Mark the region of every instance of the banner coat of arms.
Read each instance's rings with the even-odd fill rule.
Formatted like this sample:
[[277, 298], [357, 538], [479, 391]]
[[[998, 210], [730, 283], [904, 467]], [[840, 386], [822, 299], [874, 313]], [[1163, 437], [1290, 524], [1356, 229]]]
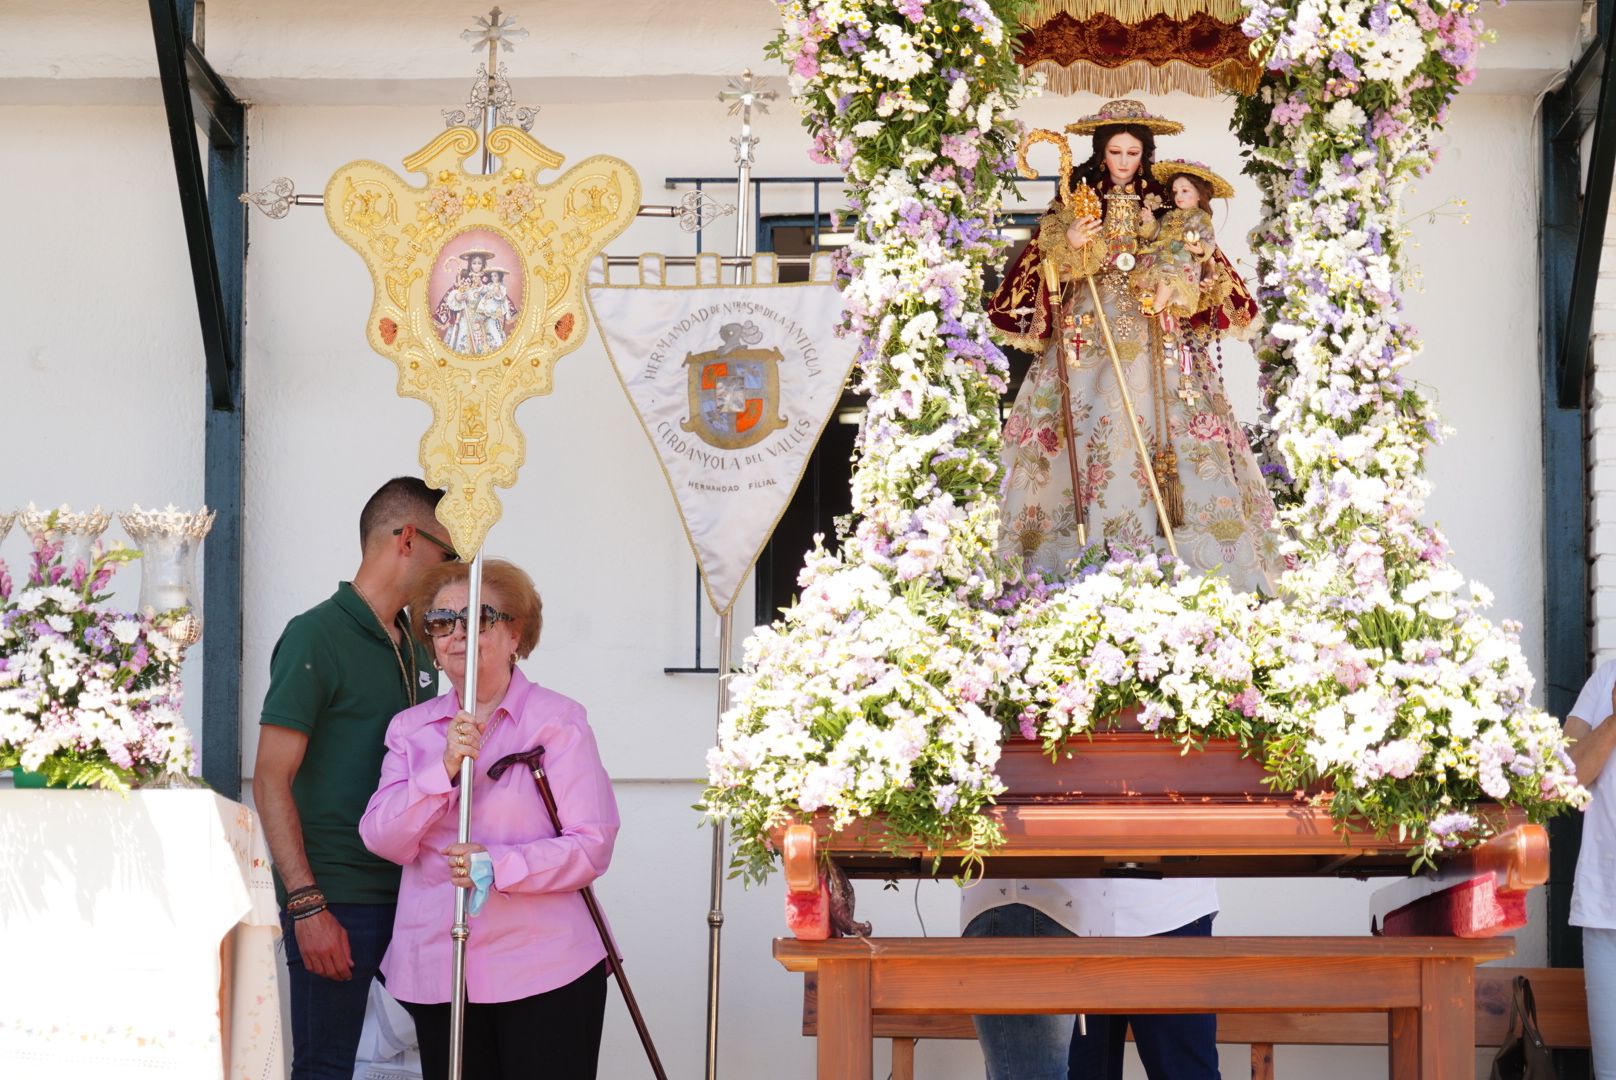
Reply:
[[488, 175], [467, 173], [462, 163], [481, 148], [477, 131], [461, 127], [447, 130], [403, 162], [406, 171], [426, 177], [425, 186], [415, 186], [378, 162], [355, 161], [337, 170], [326, 187], [324, 204], [330, 226], [365, 259], [376, 290], [366, 330], [371, 347], [398, 367], [398, 393], [428, 402], [434, 418], [419, 447], [425, 481], [447, 492], [437, 512], [461, 554], [475, 553], [502, 510], [492, 488], [513, 485], [527, 448], [513, 416], [523, 399], [551, 392], [553, 363], [585, 340], [588, 325], [582, 290], [588, 261], [630, 224], [640, 205], [640, 184], [632, 168], [614, 156], [598, 155], [582, 161], [548, 184], [538, 183], [539, 173], [559, 168], [564, 159], [515, 127], [496, 127], [487, 138], [500, 167]]
[[[856, 342], [834, 333], [841, 320], [841, 296], [831, 283], [815, 282], [737, 285], [589, 284], [588, 301], [598, 320], [609, 357], [667, 479], [713, 607], [721, 613], [731, 610], [748, 573], [796, 490], [809, 456], [837, 406], [854, 359]], [[707, 277], [716, 278], [716, 257]]]

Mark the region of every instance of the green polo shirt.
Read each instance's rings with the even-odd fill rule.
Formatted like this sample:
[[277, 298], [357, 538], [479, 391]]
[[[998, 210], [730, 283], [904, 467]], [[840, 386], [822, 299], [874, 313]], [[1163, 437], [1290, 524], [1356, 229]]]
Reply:
[[[329, 599], [289, 621], [272, 653], [270, 682], [260, 723], [302, 731], [310, 740], [291, 788], [300, 819], [306, 855], [315, 879], [329, 901], [340, 903], [396, 903], [401, 868], [369, 852], [358, 834], [358, 824], [378, 783], [386, 731], [393, 716], [411, 705], [395, 651], [374, 613], [345, 581]], [[436, 673], [427, 647], [408, 641], [416, 656], [412, 670], [410, 651], [403, 654], [406, 671], [412, 672], [417, 702], [436, 696]], [[278, 873], [274, 876], [278, 897], [284, 903], [285, 889]]]

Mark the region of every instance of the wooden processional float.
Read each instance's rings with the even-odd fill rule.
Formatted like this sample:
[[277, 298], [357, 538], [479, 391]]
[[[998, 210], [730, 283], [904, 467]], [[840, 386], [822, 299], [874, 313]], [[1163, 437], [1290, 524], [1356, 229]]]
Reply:
[[776, 830], [773, 840], [782, 855], [791, 937], [776, 938], [773, 956], [789, 971], [806, 975], [820, 1080], [872, 1077], [875, 1035], [893, 1035], [895, 1077], [913, 1077], [914, 1036], [949, 1037], [950, 1022], [985, 1013], [1219, 1012], [1269, 1020], [1252, 1030], [1308, 1023], [1321, 1016], [1384, 1015], [1392, 1080], [1474, 1075], [1476, 965], [1513, 956], [1514, 941], [1502, 935], [1525, 926], [1527, 894], [1548, 879], [1548, 835], [1517, 811], [1483, 805], [1476, 812], [1499, 829], [1494, 839], [1446, 860], [1435, 873], [1410, 878], [1408, 849], [1362, 828], [1339, 829], [1329, 814], [1328, 791], [1274, 792], [1260, 767], [1233, 742], [1214, 740], [1187, 755], [1174, 743], [1139, 731], [1099, 733], [1054, 763], [1033, 740], [1010, 740], [997, 767], [1007, 789], [990, 812], [1005, 837], [973, 871], [987, 877], [1249, 877], [1398, 879], [1373, 893], [1367, 936], [1285, 937], [886, 938], [852, 922], [845, 878], [927, 878], [958, 874], [966, 868], [965, 852], [930, 848], [890, 834], [878, 816], [835, 830], [823, 815]]
[[[1547, 831], [1515, 810], [1485, 803], [1475, 811], [1497, 835], [1478, 847], [1450, 855], [1431, 872], [1411, 877], [1408, 846], [1359, 826], [1340, 827], [1330, 814], [1329, 790], [1275, 791], [1237, 743], [1214, 740], [1191, 752], [1142, 730], [1127, 713], [1053, 762], [1037, 742], [1009, 739], [995, 770], [1008, 789], [988, 811], [1004, 841], [986, 853], [931, 847], [893, 831], [879, 814], [836, 828], [823, 812], [772, 830], [771, 843], [782, 856], [788, 935], [774, 941], [774, 957], [786, 970], [806, 975], [805, 1029], [817, 1038], [820, 1080], [860, 1080], [873, 1076], [873, 1037], [892, 1036], [894, 1080], [913, 1077], [914, 1037], [945, 1037], [973, 1014], [1211, 1012], [1286, 1020], [1383, 1018], [1393, 1080], [1474, 1076], [1476, 965], [1514, 954], [1508, 933], [1526, 925], [1526, 896], [1549, 877]], [[1373, 893], [1363, 936], [1315, 937], [1004, 938], [878, 937], [854, 920], [848, 879], [947, 878], [966, 872], [985, 878], [1183, 877], [1384, 878], [1392, 882]], [[1050, 0], [1025, 17], [1017, 38], [1017, 59], [1058, 93], [1120, 97], [1135, 93], [1253, 91], [1263, 71], [1239, 25], [1245, 5], [1229, 0], [1141, 0], [1120, 5]], [[1062, 152], [1062, 177], [1070, 171], [1070, 151], [1062, 137], [1046, 133]]]

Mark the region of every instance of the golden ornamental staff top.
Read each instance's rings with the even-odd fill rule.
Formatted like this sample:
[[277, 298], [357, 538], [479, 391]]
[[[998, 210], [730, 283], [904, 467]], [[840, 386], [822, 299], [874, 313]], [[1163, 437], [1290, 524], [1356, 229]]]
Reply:
[[588, 332], [582, 290], [587, 263], [627, 226], [639, 208], [640, 186], [636, 173], [620, 158], [602, 154], [583, 160], [549, 183], [540, 183], [539, 174], [559, 168], [564, 159], [516, 127], [502, 126], [487, 135], [487, 149], [500, 163], [492, 174], [468, 173], [463, 162], [481, 149], [481, 135], [470, 127], [452, 127], [404, 160], [404, 168], [425, 181], [418, 187], [377, 162], [355, 161], [337, 170], [325, 189], [324, 206], [331, 228], [365, 260], [375, 287], [365, 336], [373, 349], [398, 367], [397, 392], [429, 403], [434, 418], [419, 447], [425, 481], [447, 492], [437, 511], [460, 553], [470, 556], [502, 512], [493, 487], [511, 487], [525, 458], [525, 441], [515, 422], [515, 409], [526, 398], [551, 392], [553, 363], [582, 343]]

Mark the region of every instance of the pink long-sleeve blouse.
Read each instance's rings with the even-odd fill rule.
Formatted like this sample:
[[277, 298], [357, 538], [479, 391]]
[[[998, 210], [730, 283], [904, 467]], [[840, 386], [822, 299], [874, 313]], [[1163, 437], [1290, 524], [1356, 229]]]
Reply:
[[[469, 922], [466, 963], [468, 1001], [482, 1003], [512, 1001], [561, 987], [589, 971], [605, 957], [605, 950], [578, 891], [607, 870], [620, 823], [610, 780], [603, 767], [583, 705], [535, 684], [515, 670], [504, 700], [487, 726], [475, 770], [470, 836], [489, 851], [495, 882], [483, 910]], [[449, 725], [461, 705], [453, 691], [398, 714], [389, 727], [379, 785], [359, 825], [361, 837], [372, 852], [404, 866], [393, 937], [381, 966], [389, 991], [401, 1000], [425, 1005], [450, 1000], [455, 891], [442, 850], [456, 842], [460, 793], [442, 764]], [[559, 837], [551, 826], [531, 772], [520, 766], [509, 768], [497, 782], [487, 778], [487, 768], [502, 757], [541, 746], [563, 829]]]

